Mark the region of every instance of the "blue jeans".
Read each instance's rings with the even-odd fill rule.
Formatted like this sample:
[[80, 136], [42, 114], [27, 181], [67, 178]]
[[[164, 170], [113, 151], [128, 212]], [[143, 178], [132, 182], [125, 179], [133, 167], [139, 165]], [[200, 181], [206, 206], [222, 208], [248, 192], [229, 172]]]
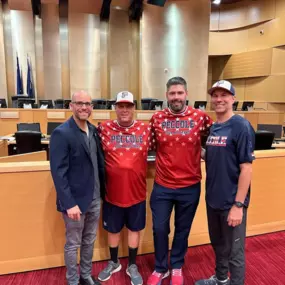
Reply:
[[163, 273], [168, 270], [168, 236], [170, 232], [170, 219], [173, 208], [175, 209], [175, 229], [170, 258], [170, 264], [172, 269], [178, 269], [182, 267], [184, 263], [184, 259], [188, 246], [188, 238], [191, 227], [199, 201], [201, 189], [200, 183], [184, 188], [172, 189], [166, 188], [154, 182], [154, 185], [150, 200], [150, 204], [152, 212], [155, 255], [155, 270], [158, 272]]
[[80, 274], [84, 279], [88, 279], [91, 275], [92, 267], [92, 263], [94, 244], [96, 238], [96, 234], [99, 220], [101, 203], [100, 198], [97, 199], [93, 200], [86, 213], [81, 216], [80, 221], [76, 221], [69, 218], [66, 213], [63, 213], [63, 218], [65, 223], [66, 231], [66, 243], [64, 249], [64, 254], [65, 262], [67, 270], [66, 274], [66, 278], [69, 285], [77, 285], [79, 280], [78, 272], [77, 267], [77, 252], [80, 247]]

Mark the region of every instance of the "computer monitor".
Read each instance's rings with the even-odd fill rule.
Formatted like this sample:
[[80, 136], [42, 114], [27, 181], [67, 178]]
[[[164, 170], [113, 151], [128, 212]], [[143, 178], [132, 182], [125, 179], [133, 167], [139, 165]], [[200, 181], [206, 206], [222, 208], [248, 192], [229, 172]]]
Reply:
[[25, 98], [19, 98], [18, 101], [18, 108], [20, 108], [29, 109], [34, 108], [35, 100], [36, 99], [27, 98], [23, 99]]
[[52, 100], [39, 100], [39, 108], [42, 109], [53, 109], [53, 104]]
[[235, 101], [233, 105], [233, 111], [237, 111], [237, 106], [238, 108], [239, 101]]
[[6, 99], [2, 98], [0, 98], [0, 108], [7, 108], [7, 106]]
[[195, 109], [198, 109], [205, 110], [207, 105], [207, 101], [195, 101], [194, 106]]
[[51, 135], [55, 128], [62, 124], [62, 122], [48, 122], [47, 125], [47, 135]]
[[64, 100], [64, 109], [70, 109], [69, 104], [70, 106], [71, 100], [67, 99], [69, 100], [65, 99], [67, 100]]
[[40, 123], [18, 123], [17, 126], [17, 131], [30, 131], [41, 132], [40, 125]]
[[250, 111], [248, 110], [253, 109], [254, 103], [254, 101], [244, 101], [242, 107], [242, 111]]
[[274, 124], [258, 124], [257, 126], [257, 130], [264, 130], [269, 131], [274, 133], [274, 137], [276, 140], [276, 138], [280, 139], [282, 136], [282, 130], [283, 126], [282, 125]]
[[255, 150], [265, 150], [270, 149], [272, 148], [272, 144], [274, 139], [274, 133], [269, 131], [261, 130], [257, 130], [255, 134]]

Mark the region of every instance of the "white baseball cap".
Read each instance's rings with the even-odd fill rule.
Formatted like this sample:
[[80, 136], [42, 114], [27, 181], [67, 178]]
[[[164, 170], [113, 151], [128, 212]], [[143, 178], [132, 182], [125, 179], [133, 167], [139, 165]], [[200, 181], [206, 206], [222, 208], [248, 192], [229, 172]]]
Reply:
[[134, 99], [132, 98], [134, 98], [133, 94], [127, 91], [121, 91], [123, 92], [119, 92], [117, 95], [115, 104], [120, 103], [129, 103], [134, 104]]
[[227, 91], [233, 95], [235, 95], [235, 89], [232, 84], [228, 81], [224, 80], [221, 80], [217, 82], [212, 86], [212, 88], [208, 90], [208, 92], [211, 96], [212, 95], [214, 91], [218, 89], [222, 89], [226, 91]]

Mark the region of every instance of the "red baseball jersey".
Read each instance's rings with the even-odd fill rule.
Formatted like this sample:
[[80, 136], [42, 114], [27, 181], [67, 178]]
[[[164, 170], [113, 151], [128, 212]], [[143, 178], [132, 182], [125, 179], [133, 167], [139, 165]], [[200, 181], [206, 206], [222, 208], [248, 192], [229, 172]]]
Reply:
[[201, 136], [208, 131], [212, 123], [211, 119], [207, 114], [200, 110], [194, 109], [189, 106], [183, 112], [178, 114], [174, 113], [168, 108], [155, 113], [151, 120], [152, 131], [154, 132], [154, 137], [156, 141], [156, 172], [155, 181], [161, 185], [170, 188], [180, 188], [190, 186], [198, 183], [201, 179], [201, 169], [200, 165], [201, 155]]
[[106, 200], [115, 205], [122, 207], [129, 207], [145, 200], [146, 198], [146, 182], [147, 158], [148, 150], [151, 144], [151, 130], [150, 125], [136, 120], [130, 127], [121, 127], [116, 120], [103, 122], [99, 127], [99, 131], [105, 156], [106, 182]]

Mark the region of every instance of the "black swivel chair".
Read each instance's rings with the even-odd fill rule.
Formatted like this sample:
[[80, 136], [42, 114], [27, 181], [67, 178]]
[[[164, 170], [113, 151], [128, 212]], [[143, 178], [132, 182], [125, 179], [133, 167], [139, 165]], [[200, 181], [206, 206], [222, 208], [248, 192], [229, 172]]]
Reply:
[[150, 102], [149, 109], [150, 110], [162, 110], [163, 105], [163, 101], [161, 100], [153, 100]]
[[33, 152], [40, 151], [42, 150], [41, 139], [41, 134], [40, 132], [26, 131], [15, 132], [15, 137], [17, 148], [17, 153], [20, 154], [28, 153]]
[[116, 100], [107, 100], [106, 104], [106, 108], [109, 110], [112, 110], [112, 106], [115, 104]]
[[142, 110], [150, 110], [150, 105], [152, 101], [157, 101], [157, 99], [149, 98], [142, 98], [141, 101], [141, 106]]
[[5, 100], [5, 98], [0, 98], [0, 108], [7, 108], [6, 98]]
[[271, 149], [272, 144], [274, 139], [275, 134], [273, 132], [264, 130], [257, 130], [255, 133], [255, 150], [264, 150]]
[[107, 101], [104, 99], [94, 99], [92, 100], [93, 108], [94, 109], [107, 109]]
[[18, 123], [17, 126], [17, 131], [32, 131], [41, 132], [40, 125], [40, 123]]
[[62, 99], [57, 99], [55, 100], [54, 101], [54, 108], [57, 109], [64, 109], [64, 100]]

